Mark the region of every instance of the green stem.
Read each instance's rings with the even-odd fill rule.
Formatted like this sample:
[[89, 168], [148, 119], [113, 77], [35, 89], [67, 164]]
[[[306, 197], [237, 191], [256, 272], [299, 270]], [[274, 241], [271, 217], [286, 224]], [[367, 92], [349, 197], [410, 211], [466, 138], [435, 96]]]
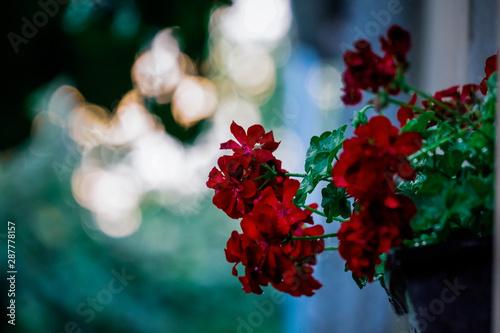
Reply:
[[319, 180], [324, 181], [332, 182], [332, 176], [330, 175], [326, 175], [328, 176], [324, 176]]
[[265, 182], [257, 189], [260, 191], [266, 186], [270, 179], [269, 178], [265, 180]]
[[404, 107], [409, 108], [418, 113], [421, 114], [427, 111], [424, 109], [419, 108], [415, 106], [398, 100], [387, 96], [386, 98], [388, 102]]
[[265, 163], [261, 163], [260, 165], [269, 171], [274, 175], [277, 175], [277, 172], [275, 170]]
[[304, 236], [306, 237], [294, 236], [292, 238], [292, 240], [314, 240], [328, 238], [337, 237], [337, 233], [332, 233], [328, 234], [325, 234], [317, 236]]
[[373, 108], [375, 108], [375, 106], [370, 104], [368, 105], [366, 105], [363, 109], [358, 112], [361, 113], [365, 113], [368, 109]]
[[285, 176], [294, 177], [299, 177], [303, 178], [306, 177], [306, 174], [294, 173], [284, 173]]
[[324, 251], [337, 251], [338, 249], [338, 247], [326, 247], [325, 246]]
[[260, 180], [260, 179], [268, 177], [268, 176], [267, 172], [266, 174], [264, 174], [260, 176], [253, 179], [251, 180], [255, 181]]
[[[315, 213], [324, 217], [328, 217], [322, 212], [317, 210], [306, 205], [301, 205], [302, 208], [309, 210]], [[349, 220], [342, 219], [337, 217], [331, 217], [333, 220], [341, 222], [345, 222]]]
[[306, 205], [301, 205], [302, 208], [306, 209], [315, 213], [324, 217], [328, 217], [324, 213], [320, 211], [310, 207]]

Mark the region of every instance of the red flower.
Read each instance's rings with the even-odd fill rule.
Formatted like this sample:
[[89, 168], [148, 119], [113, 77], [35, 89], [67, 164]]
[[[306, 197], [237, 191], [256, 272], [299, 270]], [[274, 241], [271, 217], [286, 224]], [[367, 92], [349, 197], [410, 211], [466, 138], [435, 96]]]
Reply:
[[496, 53], [498, 54], [495, 54], [487, 58], [485, 64], [485, 73], [486, 77], [481, 81], [480, 85], [480, 89], [484, 96], [485, 95], [487, 94], [488, 88], [486, 82], [492, 74], [498, 70], [498, 58], [499, 52]]
[[259, 125], [250, 126], [247, 134], [242, 127], [233, 122], [230, 129], [239, 143], [231, 140], [221, 144], [221, 149], [233, 149], [233, 156], [222, 156], [218, 161], [219, 171], [216, 167], [211, 170], [206, 186], [215, 190], [215, 194], [213, 198], [213, 203], [230, 217], [236, 219], [251, 211], [255, 199], [260, 196], [260, 188], [266, 186], [276, 191], [280, 191], [288, 177], [285, 170], [281, 168], [281, 162], [274, 157], [272, 153], [280, 143], [274, 141], [272, 132], [265, 133], [263, 127]]
[[[311, 266], [316, 264], [316, 255], [324, 251], [324, 239], [316, 239], [318, 240], [297, 241], [293, 241], [286, 246], [284, 250], [292, 259], [293, 265], [288, 267], [288, 269], [282, 273], [283, 280], [277, 284], [273, 282], [272, 285], [278, 290], [288, 293], [293, 296], [302, 296], [300, 295], [312, 296], [316, 290], [322, 287], [322, 284], [315, 279], [312, 275], [314, 271]], [[306, 237], [318, 236], [324, 234], [324, 230], [321, 225], [305, 228], [302, 222], [297, 229], [293, 232], [293, 236]]]
[[[324, 251], [324, 243], [322, 239], [307, 241], [295, 241], [283, 244], [284, 238], [271, 231], [273, 218], [267, 219], [264, 214], [259, 216], [263, 223], [258, 223], [258, 227], [248, 229], [255, 221], [246, 220], [244, 231], [241, 235], [234, 230], [225, 250], [227, 262], [235, 263], [232, 270], [233, 275], [238, 276], [236, 266], [241, 262], [245, 268], [245, 274], [239, 278], [246, 293], [262, 294], [261, 286], [266, 286], [270, 283], [279, 290], [286, 292], [294, 296], [305, 295], [309, 296], [314, 294], [313, 290], [320, 288], [321, 284], [311, 276], [313, 270], [311, 266], [316, 263], [315, 255]], [[319, 226], [301, 229], [299, 234], [314, 236], [323, 234], [323, 228]], [[267, 230], [257, 230], [263, 227]]]
[[354, 132], [354, 137], [344, 141], [342, 153], [333, 168], [332, 173], [334, 184], [339, 187], [345, 187], [348, 193], [362, 203], [381, 196], [386, 196], [394, 192], [395, 187], [393, 178], [396, 174], [406, 180], [414, 180], [415, 172], [405, 157], [419, 150], [422, 146], [422, 140], [420, 134], [413, 132], [404, 132], [400, 134], [398, 129], [390, 124], [389, 120], [383, 116], [377, 116], [371, 118], [367, 124], [358, 127]]
[[283, 273], [283, 281], [277, 284], [273, 283], [273, 285], [276, 289], [280, 291], [285, 292], [293, 296], [311, 296], [315, 294], [314, 291], [322, 287], [322, 284], [313, 277], [312, 274], [314, 271], [312, 267], [304, 265], [302, 266], [292, 265], [288, 270]]
[[398, 231], [398, 237], [393, 239], [390, 246], [379, 247], [379, 252], [387, 252], [391, 247], [400, 245], [403, 239], [410, 239], [413, 237], [413, 233], [410, 223], [417, 212], [414, 202], [407, 196], [400, 194], [393, 194], [393, 195], [373, 201], [366, 205], [363, 209], [370, 218], [368, 219], [377, 225], [388, 225], [395, 226]]
[[[397, 117], [400, 122], [402, 128], [405, 124], [406, 126], [407, 121], [412, 119], [415, 117], [414, 113], [412, 109], [408, 107], [402, 107], [398, 110], [397, 115]], [[408, 104], [414, 107], [417, 99], [417, 94], [413, 94], [412, 98]]]
[[387, 34], [387, 38], [381, 36], [380, 39], [382, 50], [389, 54], [394, 56], [399, 63], [405, 63], [407, 54], [411, 48], [411, 38], [409, 32], [396, 25], [392, 25], [388, 30]]
[[375, 267], [381, 263], [380, 256], [377, 250], [377, 245], [372, 242], [377, 239], [376, 230], [372, 229], [372, 230], [365, 228], [358, 213], [353, 213], [350, 219], [350, 221], [342, 223], [338, 232], [339, 248], [339, 254], [346, 262], [348, 269], [350, 270], [359, 278], [366, 276], [370, 283], [372, 280], [375, 273]]
[[229, 156], [223, 156], [218, 159], [218, 164], [220, 171], [214, 167], [209, 174], [209, 179], [206, 184], [208, 188], [213, 188], [215, 191], [213, 202], [215, 206], [221, 209], [230, 217], [236, 219], [241, 217], [250, 211], [253, 206], [253, 202], [254, 198], [257, 193], [257, 188], [255, 184], [252, 180], [248, 180], [242, 181], [242, 177], [243, 171], [242, 166], [238, 163], [239, 159]]
[[[278, 219], [277, 226], [280, 232], [284, 235], [288, 234], [292, 226], [298, 222], [306, 219], [307, 215], [303, 210], [295, 206], [292, 201], [300, 185], [299, 181], [292, 179], [287, 179], [284, 183], [283, 187], [275, 191], [270, 187], [265, 188], [262, 192], [260, 198], [256, 200], [252, 211], [252, 215], [264, 214], [271, 215], [277, 215]], [[275, 193], [277, 192], [282, 192], [279, 194]]]
[[233, 231], [230, 238], [227, 242], [227, 247], [225, 250], [226, 260], [231, 263], [236, 263], [233, 267], [232, 274], [237, 277], [236, 265], [241, 262], [243, 254], [241, 235], [237, 231]]
[[369, 282], [373, 281], [375, 271], [375, 267], [381, 263], [380, 255], [387, 252], [392, 248], [401, 245], [404, 239], [411, 239], [413, 235], [410, 225], [411, 220], [415, 215], [417, 211], [413, 201], [404, 195], [396, 194], [391, 196], [370, 202], [362, 208], [360, 212], [356, 212], [351, 215], [350, 221], [342, 223], [338, 232], [339, 246], [339, 253], [347, 262], [347, 267], [359, 278], [366, 276]]
[[342, 101], [347, 105], [355, 105], [361, 101], [361, 90], [376, 92], [382, 87], [387, 87], [393, 80], [396, 74], [396, 65], [391, 56], [381, 58], [372, 51], [370, 43], [365, 40], [360, 40], [355, 43], [355, 47], [356, 51], [346, 51], [343, 56], [346, 68], [342, 76], [344, 83]]
[[380, 88], [384, 89], [387, 93], [394, 95], [399, 93], [399, 88], [392, 84], [399, 68], [403, 70], [407, 67], [406, 56], [411, 46], [410, 36], [408, 32], [397, 26], [393, 26], [389, 29], [387, 38], [383, 37], [380, 38], [382, 49], [385, 53], [382, 57], [374, 53], [369, 42], [365, 40], [360, 40], [355, 43], [355, 51], [345, 51], [343, 58], [346, 68], [342, 75], [344, 86], [342, 89], [344, 93], [341, 98], [345, 105], [354, 105], [360, 102], [362, 97], [361, 91], [370, 91], [376, 93]]
[[[324, 239], [315, 239], [317, 240], [301, 241], [293, 241], [292, 251], [289, 252], [290, 256], [296, 260], [303, 260], [312, 256], [313, 255], [321, 253], [324, 251]], [[310, 237], [319, 236], [324, 234], [324, 230], [321, 225], [317, 225], [310, 227], [304, 227], [304, 224], [300, 224], [298, 228], [292, 233], [293, 236], [300, 237]], [[311, 264], [315, 264], [317, 262], [313, 261]]]
[[280, 202], [277, 196], [273, 195], [270, 188], [265, 189], [261, 198], [257, 200], [252, 212], [244, 216], [241, 222], [243, 234], [233, 231], [225, 249], [226, 259], [231, 263], [235, 263], [233, 270], [233, 275], [238, 276], [236, 267], [240, 262], [245, 268], [245, 274], [239, 278], [244, 290], [249, 293], [262, 294], [261, 286], [266, 286], [270, 283], [278, 289], [289, 293], [294, 296], [311, 295], [322, 285], [311, 276], [313, 270], [310, 266], [316, 263], [315, 255], [324, 251], [324, 241], [320, 239], [293, 241], [289, 241], [289, 236], [318, 236], [324, 233], [323, 226], [304, 227], [304, 223], [312, 223], [311, 215], [294, 206], [291, 200], [296, 191], [295, 181], [287, 180], [284, 186], [284, 193]]
[[243, 163], [244, 167], [248, 167], [252, 157], [254, 158], [257, 163], [265, 163], [274, 158], [272, 153], [279, 146], [279, 142], [275, 142], [272, 131], [266, 133], [263, 127], [257, 124], [250, 127], [246, 133], [244, 129], [233, 121], [231, 125], [231, 131], [237, 140], [238, 142], [231, 140], [221, 144], [221, 149], [232, 149], [234, 153], [234, 156], [241, 156], [245, 162]]
[[[266, 187], [270, 187], [277, 191], [282, 188], [284, 183], [289, 177], [284, 174], [288, 172], [281, 167], [282, 163], [279, 159], [273, 158], [265, 163], [259, 164], [255, 162], [251, 163], [249, 167], [246, 171], [246, 177], [253, 180], [257, 187], [257, 188]], [[275, 173], [274, 175], [270, 175], [269, 169], [273, 170]], [[261, 177], [267, 173], [268, 177]], [[265, 164], [266, 166], [262, 165]]]

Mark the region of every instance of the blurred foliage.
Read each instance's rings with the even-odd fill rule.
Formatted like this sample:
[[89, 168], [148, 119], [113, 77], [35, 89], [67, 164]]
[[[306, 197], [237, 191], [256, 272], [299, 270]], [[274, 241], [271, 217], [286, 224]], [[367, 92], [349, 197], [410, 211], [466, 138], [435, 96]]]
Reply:
[[[0, 207], [1, 243], [5, 246], [7, 221], [16, 222], [16, 265], [18, 271], [16, 285], [16, 327], [6, 327], [6, 320], [2, 320], [2, 331], [29, 332], [68, 332], [68, 323], [75, 322], [74, 332], [172, 332], [235, 332], [239, 324], [238, 318], [245, 320], [257, 310], [255, 303], [267, 298], [246, 295], [232, 277], [221, 247], [234, 224], [222, 222], [225, 218], [210, 202], [210, 197], [202, 197], [197, 212], [172, 212], [160, 205], [154, 193], [142, 201], [143, 223], [139, 231], [128, 237], [116, 239], [107, 237], [95, 227], [94, 217], [74, 200], [71, 187], [72, 172], [80, 164], [81, 150], [70, 138], [67, 129], [41, 117], [30, 138], [31, 120], [49, 96], [38, 89], [61, 75], [71, 80], [88, 101], [112, 110], [123, 95], [132, 88], [130, 71], [136, 56], [159, 29], [176, 26], [182, 50], [199, 64], [206, 51], [207, 28], [210, 9], [223, 1], [141, 1], [75, 1], [59, 5], [58, 11], [27, 43], [19, 45], [19, 51], [15, 53], [8, 39], [3, 39], [7, 44], [7, 84], [2, 96], [5, 103], [0, 114], [0, 148], [2, 152], [0, 170]], [[7, 2], [6, 35], [11, 31], [21, 36], [24, 16], [30, 21], [41, 9], [38, 1]], [[121, 292], [112, 295], [90, 321], [88, 310], [91, 299], [103, 296], [115, 274], [124, 270], [133, 277]], [[253, 332], [278, 332], [280, 308], [276, 307], [277, 311]], [[172, 134], [188, 142], [200, 129], [195, 125], [189, 132], [174, 128]], [[2, 305], [6, 306], [6, 279], [2, 278]], [[168, 114], [161, 117], [164, 122], [173, 121], [168, 110], [159, 110]]]
[[160, 1], [106, 0], [101, 1], [93, 0], [72, 1], [64, 5], [48, 0], [39, 2], [53, 5], [54, 17], [49, 17], [45, 25], [35, 26], [36, 32], [32, 38], [24, 38], [23, 30], [27, 20], [32, 23], [39, 12], [45, 13], [37, 0], [23, 0], [7, 3], [7, 14], [5, 20], [4, 37], [11, 33], [25, 40], [14, 46], [8, 38], [3, 39], [8, 66], [5, 67], [7, 82], [2, 98], [5, 104], [0, 114], [0, 150], [12, 148], [24, 141], [29, 135], [31, 118], [28, 103], [29, 96], [39, 86], [62, 74], [69, 76], [74, 80], [76, 86], [89, 101], [112, 110], [124, 94], [132, 88], [130, 70], [138, 53], [158, 30], [167, 27], [177, 27], [176, 32], [181, 44], [181, 49], [199, 65], [205, 54], [208, 35], [208, 20], [211, 9], [216, 5], [231, 4], [226, 0], [200, 0], [190, 1], [189, 5], [179, 0]]

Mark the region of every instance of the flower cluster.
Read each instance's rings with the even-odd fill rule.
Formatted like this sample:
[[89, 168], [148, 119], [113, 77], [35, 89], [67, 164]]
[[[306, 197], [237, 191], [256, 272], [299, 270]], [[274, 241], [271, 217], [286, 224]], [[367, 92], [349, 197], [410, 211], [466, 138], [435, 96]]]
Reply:
[[[213, 200], [214, 205], [225, 212], [228, 216], [234, 219], [241, 218], [252, 210], [254, 202], [260, 195], [259, 188], [265, 185], [277, 188], [282, 187], [286, 170], [281, 170], [281, 162], [272, 155], [280, 143], [274, 141], [272, 132], [265, 133], [263, 127], [259, 125], [251, 126], [246, 134], [242, 127], [233, 122], [231, 126], [231, 131], [238, 142], [231, 140], [221, 144], [221, 149], [233, 149], [233, 155], [223, 155], [218, 160], [218, 169], [214, 167], [210, 172], [207, 187], [214, 189], [215, 193]], [[272, 169], [276, 176], [267, 178], [267, 172]]]
[[370, 119], [366, 125], [359, 126], [354, 132], [354, 138], [344, 140], [342, 153], [332, 172], [333, 181], [336, 186], [346, 188], [347, 193], [356, 199], [360, 208], [351, 215], [350, 221], [342, 223], [338, 233], [340, 255], [347, 261], [347, 267], [359, 278], [365, 276], [369, 281], [373, 280], [375, 272], [375, 266], [381, 263], [380, 254], [387, 252], [392, 247], [399, 246], [404, 239], [410, 239], [412, 235], [410, 221], [416, 213], [415, 205], [408, 197], [396, 193], [395, 175], [406, 181], [415, 179], [416, 173], [406, 157], [422, 148], [422, 139], [419, 133], [413, 132], [407, 132], [399, 133], [399, 129], [391, 125], [390, 121], [385, 116], [377, 116]]
[[[234, 263], [233, 275], [238, 276], [237, 264], [245, 266], [244, 274], [238, 278], [246, 292], [262, 293], [261, 287], [269, 285], [295, 296], [312, 295], [321, 285], [312, 275], [317, 253], [337, 249], [360, 287], [383, 276], [384, 254], [393, 249], [443, 242], [452, 239], [491, 235], [493, 231], [495, 126], [496, 85], [498, 53], [488, 58], [485, 65], [485, 78], [478, 84], [456, 85], [429, 95], [405, 83], [406, 57], [411, 45], [409, 32], [397, 26], [392, 26], [385, 37], [380, 38], [383, 56], [376, 55], [366, 40], [355, 42], [355, 50], [344, 53], [346, 68], [342, 76], [344, 83], [342, 101], [347, 105], [359, 104], [363, 92], [374, 93], [371, 104], [359, 111], [353, 122], [355, 129], [352, 137], [345, 138], [346, 125], [311, 138], [305, 161], [304, 174], [288, 174], [273, 155], [278, 145], [271, 132], [266, 133], [260, 124], [250, 127], [247, 132], [233, 122], [231, 130], [238, 142], [231, 140], [221, 145], [221, 149], [231, 149], [233, 154], [219, 158], [218, 167], [210, 172], [207, 186], [215, 190], [213, 203], [233, 218], [241, 218], [241, 232], [233, 231], [225, 250], [227, 262]], [[341, 223], [337, 232], [325, 234], [322, 226], [313, 224], [312, 211], [324, 217], [327, 223], [337, 221]], [[400, 126], [396, 127], [381, 112], [388, 103], [399, 106], [397, 113]], [[316, 205], [305, 206], [307, 196], [324, 183], [328, 184], [321, 189], [321, 212]], [[338, 247], [325, 247], [323, 238], [338, 237]], [[394, 97], [400, 90], [411, 95], [411, 100], [405, 103]], [[373, 107], [379, 114], [368, 119], [364, 112]], [[292, 175], [303, 178], [301, 182], [291, 179]]]
[[343, 73], [342, 77], [344, 84], [342, 100], [346, 105], [356, 105], [362, 100], [362, 90], [369, 91], [376, 93], [381, 88], [385, 89], [389, 94], [397, 94], [400, 90], [397, 85], [392, 84], [399, 70], [403, 71], [407, 67], [406, 56], [411, 47], [410, 33], [398, 26], [391, 26], [388, 31], [387, 37], [381, 37], [380, 40], [384, 55], [382, 57], [374, 53], [369, 42], [365, 40], [360, 40], [355, 43], [355, 51], [348, 51], [344, 53], [343, 57], [346, 69]]
[[[233, 154], [220, 157], [218, 161], [219, 169], [213, 167], [206, 185], [216, 191], [212, 202], [230, 217], [235, 219], [242, 218], [241, 223], [242, 233], [233, 231], [225, 249], [227, 261], [235, 264], [232, 271], [234, 276], [239, 276], [236, 267], [240, 262], [245, 268], [244, 276], [238, 277], [245, 291], [262, 294], [261, 286], [273, 285], [277, 289], [295, 296], [306, 295], [313, 295], [315, 290], [321, 287], [320, 283], [312, 277], [313, 270], [311, 266], [316, 263], [316, 254], [324, 251], [324, 240], [313, 238], [324, 234], [323, 226], [305, 227], [314, 223], [310, 211], [297, 207], [292, 201], [300, 185], [299, 181], [291, 179], [281, 167], [281, 162], [272, 155], [280, 143], [274, 141], [272, 132], [266, 133], [261, 125], [251, 126], [246, 133], [241, 126], [233, 122], [231, 126], [231, 131], [238, 142], [231, 140], [221, 145], [221, 149], [231, 149]], [[298, 240], [293, 237], [312, 237], [312, 239]]]

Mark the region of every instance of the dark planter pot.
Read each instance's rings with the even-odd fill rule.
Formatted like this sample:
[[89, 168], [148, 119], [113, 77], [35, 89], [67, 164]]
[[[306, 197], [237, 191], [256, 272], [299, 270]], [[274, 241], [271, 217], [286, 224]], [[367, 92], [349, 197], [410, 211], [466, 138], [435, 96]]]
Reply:
[[413, 248], [405, 248], [392, 251], [388, 254], [386, 265], [385, 283], [391, 304], [398, 315], [406, 315], [408, 319], [412, 332], [424, 333], [462, 332], [466, 333], [477, 332], [490, 332], [491, 321], [492, 263], [492, 241], [490, 237], [465, 241], [457, 241]]

